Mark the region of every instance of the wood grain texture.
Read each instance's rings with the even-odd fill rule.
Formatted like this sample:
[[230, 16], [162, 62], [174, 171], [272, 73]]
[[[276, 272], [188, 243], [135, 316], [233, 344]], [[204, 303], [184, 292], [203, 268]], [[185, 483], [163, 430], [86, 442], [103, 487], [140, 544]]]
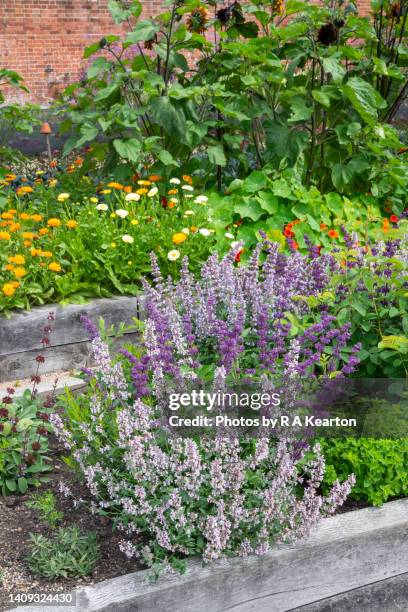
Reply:
[[[147, 583], [147, 572], [137, 572], [76, 591], [76, 606], [63, 607], [66, 612], [109, 612], [151, 611], [170, 612], [282, 612], [394, 576], [408, 571], [408, 499], [387, 503], [381, 508], [360, 510], [324, 519], [309, 537], [295, 544], [280, 546], [264, 556], [234, 560], [203, 568], [199, 562], [190, 562], [188, 571], [182, 576], [163, 577], [154, 585]], [[38, 608], [28, 606], [17, 608], [18, 612], [37, 612]], [[47, 607], [48, 612], [56, 612], [60, 608]]]
[[[88, 334], [80, 320], [83, 314], [98, 324], [98, 319], [103, 318], [107, 327], [112, 325], [117, 326], [122, 322], [128, 325], [132, 324], [132, 319], [138, 315], [138, 298], [125, 296], [117, 298], [94, 300], [87, 304], [63, 306], [53, 305], [36, 308], [32, 311], [14, 314], [10, 319], [0, 319], [0, 382], [19, 380], [30, 376], [36, 369], [35, 359], [39, 352], [47, 359], [41, 368], [42, 373], [56, 372], [62, 370], [73, 370], [90, 365]], [[47, 316], [50, 311], [55, 312], [55, 319], [52, 323], [53, 330], [50, 336], [50, 346], [42, 347], [43, 328], [48, 323]], [[140, 337], [134, 332], [128, 332], [119, 343], [135, 341]]]

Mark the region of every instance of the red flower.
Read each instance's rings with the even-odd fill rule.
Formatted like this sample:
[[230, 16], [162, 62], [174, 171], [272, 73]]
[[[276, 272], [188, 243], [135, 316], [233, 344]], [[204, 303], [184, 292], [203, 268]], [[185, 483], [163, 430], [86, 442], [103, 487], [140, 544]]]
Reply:
[[394, 214], [393, 213], [390, 217], [390, 221], [393, 223], [397, 223], [398, 221], [398, 217]]
[[36, 360], [37, 363], [43, 363], [45, 362], [45, 358], [41, 355], [37, 355]]
[[295, 236], [294, 232], [289, 228], [287, 226], [284, 230], [283, 235], [284, 233], [285, 237], [291, 238]]
[[164, 196], [162, 196], [161, 199], [161, 204], [163, 208], [166, 208], [168, 205], [168, 201], [166, 197]]
[[240, 262], [241, 258], [242, 253], [243, 255], [244, 250], [242, 247], [237, 253], [235, 256], [235, 262]]
[[323, 223], [321, 223], [320, 226], [320, 230], [325, 230], [327, 229], [327, 225]]
[[338, 232], [335, 230], [329, 230], [328, 235], [329, 237], [335, 239], [333, 238], [338, 238], [339, 236]]

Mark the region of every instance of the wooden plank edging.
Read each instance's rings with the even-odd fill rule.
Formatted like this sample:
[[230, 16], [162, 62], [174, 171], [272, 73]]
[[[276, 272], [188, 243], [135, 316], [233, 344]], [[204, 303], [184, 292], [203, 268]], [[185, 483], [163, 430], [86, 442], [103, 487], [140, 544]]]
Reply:
[[[369, 508], [350, 512], [323, 519], [310, 536], [294, 544], [277, 547], [264, 556], [230, 560], [204, 567], [198, 561], [193, 561], [184, 575], [164, 576], [155, 584], [148, 584], [146, 571], [137, 572], [76, 590], [76, 605], [61, 608], [66, 612], [128, 612], [132, 611], [149, 612], [157, 611], [164, 612], [282, 612], [408, 572], [408, 499], [389, 502], [379, 508]], [[15, 607], [15, 612], [38, 612], [38, 606]], [[48, 606], [44, 608], [47, 612], [60, 612], [61, 607]]]

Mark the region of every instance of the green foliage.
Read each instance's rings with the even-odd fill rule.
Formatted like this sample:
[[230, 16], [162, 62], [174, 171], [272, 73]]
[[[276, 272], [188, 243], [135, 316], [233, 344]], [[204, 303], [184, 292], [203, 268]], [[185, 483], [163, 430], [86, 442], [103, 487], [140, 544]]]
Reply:
[[64, 517], [63, 513], [57, 510], [56, 505], [56, 498], [51, 490], [41, 493], [33, 494], [27, 503], [27, 507], [38, 511], [40, 516], [40, 520], [52, 528], [55, 528], [56, 526]]
[[326, 461], [326, 469], [323, 490], [327, 490], [334, 481], [354, 472], [356, 478], [356, 483], [351, 492], [350, 498], [358, 501], [365, 501], [377, 507], [391, 498], [408, 496], [408, 439], [395, 440], [366, 438], [347, 438], [320, 441]]
[[[397, 131], [389, 123], [407, 93], [406, 80], [406, 18], [390, 18], [384, 6], [381, 26], [376, 12], [373, 24], [357, 15], [353, 4], [336, 1], [317, 6], [308, 2], [287, 2], [283, 13], [267, 11], [257, 2], [246, 3], [244, 9], [238, 2], [227, 9], [223, 19], [208, 20], [204, 4], [198, 10], [195, 2], [180, 4], [175, 1], [158, 17], [140, 20], [140, 3], [136, 1], [127, 5], [113, 0], [109, 5], [115, 23], [126, 22], [131, 30], [122, 38], [108, 35], [85, 50], [85, 59], [98, 55], [90, 66], [85, 80], [68, 88], [65, 96], [71, 107], [62, 129], [75, 131], [66, 146], [66, 152], [95, 140], [94, 154], [112, 170], [124, 173], [120, 160], [129, 162], [129, 172], [141, 169], [145, 163], [153, 164], [154, 170], [167, 175], [178, 166], [184, 172], [197, 172], [208, 185], [221, 184], [268, 164], [277, 170], [292, 168], [307, 186], [317, 184], [323, 192], [338, 191], [346, 194], [371, 192], [374, 196], [400, 196], [405, 194], [408, 182], [408, 169]], [[194, 70], [189, 58], [193, 51], [196, 59]], [[327, 27], [335, 36], [327, 40]], [[211, 36], [202, 35], [212, 28]]]
[[50, 409], [44, 407], [40, 399], [32, 398], [30, 391], [26, 391], [22, 396], [14, 399], [11, 404], [2, 404], [0, 410], [0, 490], [2, 495], [20, 493], [24, 494], [30, 486], [36, 486], [48, 480], [44, 473], [50, 470], [50, 461], [47, 455], [48, 451], [48, 437], [51, 427], [48, 421]]
[[39, 534], [30, 534], [30, 552], [27, 558], [28, 565], [33, 573], [48, 579], [53, 579], [61, 577], [66, 578], [70, 577], [75, 578], [82, 577], [90, 574], [100, 556], [100, 552], [96, 534], [92, 532], [82, 534], [76, 526], [66, 528], [60, 528], [52, 539]]

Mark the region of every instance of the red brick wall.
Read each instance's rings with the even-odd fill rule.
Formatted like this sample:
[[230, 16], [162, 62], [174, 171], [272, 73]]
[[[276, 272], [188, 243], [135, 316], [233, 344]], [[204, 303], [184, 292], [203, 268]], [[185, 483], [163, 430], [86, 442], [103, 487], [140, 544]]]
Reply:
[[[67, 85], [79, 77], [84, 66], [82, 59], [83, 48], [104, 35], [118, 32], [118, 26], [114, 26], [107, 8], [107, 0], [0, 0], [0, 68], [7, 68], [15, 70], [21, 74], [30, 90], [30, 100], [45, 104]], [[149, 0], [145, 5], [144, 13], [148, 15], [157, 14], [161, 9], [161, 0]], [[361, 12], [368, 12], [370, 0], [360, 0], [359, 4]], [[22, 94], [18, 94], [19, 99], [28, 98]]]

